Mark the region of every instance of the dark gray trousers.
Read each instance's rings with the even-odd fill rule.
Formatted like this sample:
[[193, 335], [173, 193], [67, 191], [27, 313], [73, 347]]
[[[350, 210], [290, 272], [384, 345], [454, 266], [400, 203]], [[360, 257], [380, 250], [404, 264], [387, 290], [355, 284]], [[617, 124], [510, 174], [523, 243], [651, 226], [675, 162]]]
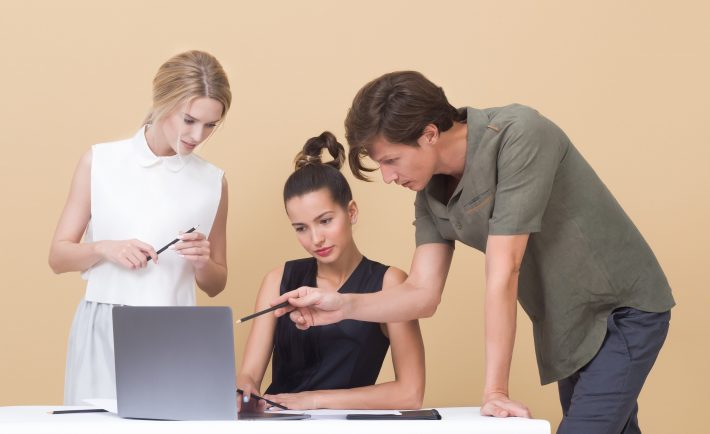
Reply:
[[627, 307], [613, 310], [607, 321], [607, 334], [599, 351], [590, 362], [574, 374], [558, 382], [559, 394], [563, 412], [563, 417], [557, 434], [632, 434], [641, 433], [637, 416], [638, 411], [637, 398], [664, 342], [669, 328], [670, 311], [662, 313], [650, 313]]

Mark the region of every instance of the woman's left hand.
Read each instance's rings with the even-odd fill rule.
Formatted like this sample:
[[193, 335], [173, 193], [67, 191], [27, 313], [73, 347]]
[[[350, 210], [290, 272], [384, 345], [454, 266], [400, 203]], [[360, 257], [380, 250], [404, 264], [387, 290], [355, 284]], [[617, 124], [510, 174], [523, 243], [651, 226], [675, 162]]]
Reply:
[[190, 261], [195, 269], [200, 269], [206, 265], [210, 259], [210, 242], [206, 238], [204, 234], [196, 231], [189, 233], [183, 233], [178, 236], [181, 241], [169, 247], [177, 252], [180, 256], [189, 261]]
[[307, 392], [293, 393], [285, 393], [273, 395], [264, 395], [264, 398], [269, 399], [269, 400], [285, 406], [291, 410], [309, 410], [318, 408], [317, 398], [318, 392], [314, 391], [305, 391]]

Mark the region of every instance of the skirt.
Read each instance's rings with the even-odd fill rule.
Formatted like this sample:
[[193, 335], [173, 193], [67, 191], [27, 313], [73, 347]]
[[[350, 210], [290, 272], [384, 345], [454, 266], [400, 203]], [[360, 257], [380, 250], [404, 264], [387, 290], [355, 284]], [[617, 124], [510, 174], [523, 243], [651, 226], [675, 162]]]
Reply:
[[95, 398], [116, 399], [112, 312], [113, 305], [83, 300], [78, 305], [72, 324], [68, 344], [65, 376], [64, 399], [64, 405], [84, 405], [83, 400]]

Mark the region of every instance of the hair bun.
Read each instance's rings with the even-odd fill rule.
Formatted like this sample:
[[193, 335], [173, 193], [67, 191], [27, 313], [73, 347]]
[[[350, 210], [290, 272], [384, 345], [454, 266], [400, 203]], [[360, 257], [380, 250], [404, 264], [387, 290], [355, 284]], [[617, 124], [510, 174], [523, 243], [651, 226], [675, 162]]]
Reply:
[[321, 156], [305, 155], [302, 150], [296, 157], [295, 162], [295, 169], [297, 170], [305, 166], [309, 165], [322, 164], [322, 161], [320, 157]]
[[[318, 136], [308, 139], [301, 150], [296, 156], [294, 161], [296, 170], [309, 165], [327, 164], [339, 170], [343, 165], [345, 161], [345, 150], [342, 144], [338, 142], [336, 137], [330, 131], [325, 131]], [[327, 149], [333, 160], [323, 164], [321, 156], [323, 149]]]

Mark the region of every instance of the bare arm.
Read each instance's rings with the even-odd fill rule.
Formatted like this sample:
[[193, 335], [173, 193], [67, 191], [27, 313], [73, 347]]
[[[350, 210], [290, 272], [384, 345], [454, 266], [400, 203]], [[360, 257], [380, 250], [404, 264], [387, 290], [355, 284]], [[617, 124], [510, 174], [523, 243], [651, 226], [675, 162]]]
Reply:
[[303, 287], [287, 293], [272, 301], [272, 306], [288, 300], [292, 307], [275, 310], [277, 317], [291, 312], [291, 318], [298, 328], [305, 329], [314, 325], [322, 325], [334, 323], [344, 319], [352, 319], [376, 322], [398, 322], [432, 316], [439, 304], [452, 259], [453, 247], [446, 244], [431, 243], [420, 245], [415, 251], [409, 276], [404, 282], [385, 291], [369, 294], [344, 294], [322, 291], [317, 288]]
[[92, 154], [90, 149], [81, 158], [75, 171], [67, 200], [56, 229], [51, 243], [49, 257], [49, 265], [55, 273], [62, 273], [72, 271], [84, 271], [103, 260], [109, 260], [126, 268], [140, 268], [146, 265], [146, 255], [151, 256], [154, 261], [158, 259], [153, 247], [138, 240], [132, 240], [114, 241], [110, 240], [86, 243], [82, 243], [81, 239], [91, 217], [91, 168]]
[[[251, 393], [259, 394], [263, 378], [273, 351], [274, 337], [277, 319], [271, 315], [261, 315], [253, 320], [245, 348], [241, 368], [237, 377], [237, 385], [244, 391], [244, 395], [249, 397]], [[267, 274], [264, 278], [255, 303], [255, 312], [269, 307], [269, 301], [278, 296], [280, 284], [283, 274], [283, 265]]]
[[176, 251], [193, 264], [197, 284], [209, 297], [214, 297], [224, 290], [227, 279], [226, 238], [226, 227], [228, 208], [228, 188], [226, 178], [222, 177], [222, 188], [220, 201], [212, 228], [207, 240], [202, 233], [196, 232], [180, 235], [183, 241], [175, 245]]
[[[414, 409], [421, 408], [425, 385], [425, 369], [424, 348], [418, 322], [418, 320], [396, 323], [389, 323], [385, 326], [390, 340], [396, 380], [379, 384], [349, 389], [323, 390], [290, 394], [279, 394], [268, 398], [285, 405], [291, 409], [329, 408], [334, 409]], [[404, 282], [407, 276], [404, 272], [392, 266], [387, 272], [383, 284], [383, 290], [388, 291]]]
[[512, 416], [530, 417], [529, 410], [522, 404], [509, 399], [508, 382], [516, 329], [517, 299], [519, 272], [529, 236], [529, 234], [488, 236], [486, 255], [485, 329], [486, 369], [482, 414], [501, 417]]

